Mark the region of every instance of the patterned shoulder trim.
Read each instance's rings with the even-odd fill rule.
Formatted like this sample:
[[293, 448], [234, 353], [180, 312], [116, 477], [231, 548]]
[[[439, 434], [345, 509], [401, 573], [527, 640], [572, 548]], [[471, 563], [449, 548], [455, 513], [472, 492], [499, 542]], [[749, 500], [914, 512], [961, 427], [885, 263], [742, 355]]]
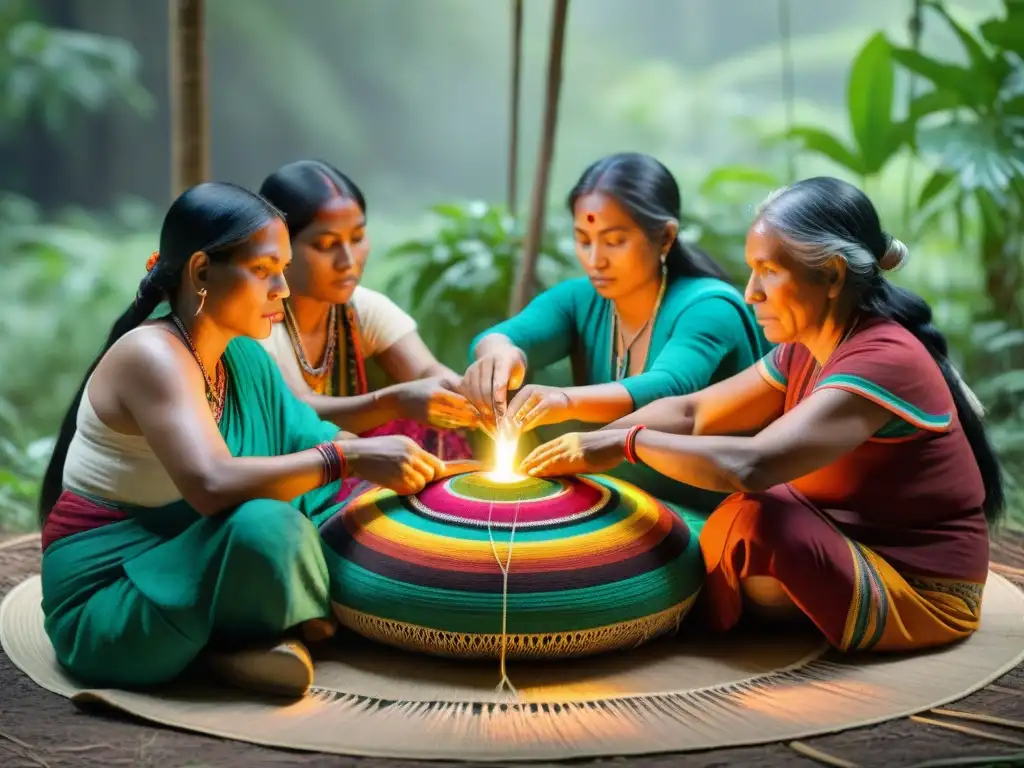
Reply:
[[781, 348], [775, 348], [770, 351], [757, 362], [755, 366], [764, 381], [774, 388], [782, 392], [786, 392], [788, 383], [786, 375], [782, 371], [779, 366], [776, 357], [777, 352]]
[[[953, 421], [952, 412], [938, 413], [929, 413], [900, 398], [874, 382], [864, 378], [847, 374], [834, 374], [823, 379], [814, 387], [815, 391], [826, 388], [839, 389], [860, 395], [885, 408], [904, 421], [920, 429], [935, 432], [946, 432], [951, 428]], [[886, 434], [878, 437], [903, 437], [906, 435]]]

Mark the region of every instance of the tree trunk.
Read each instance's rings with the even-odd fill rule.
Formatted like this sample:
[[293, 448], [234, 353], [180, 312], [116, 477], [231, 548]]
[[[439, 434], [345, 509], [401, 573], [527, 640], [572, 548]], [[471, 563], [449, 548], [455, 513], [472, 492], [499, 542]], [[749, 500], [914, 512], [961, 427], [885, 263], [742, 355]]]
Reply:
[[517, 215], [518, 190], [517, 185], [521, 76], [522, 38], [523, 0], [512, 0], [511, 85], [509, 112], [509, 145], [507, 175], [507, 206], [512, 217]]
[[556, 132], [566, 23], [569, 0], [555, 0], [551, 36], [541, 140], [531, 197], [529, 226], [524, 240], [523, 251], [510, 304], [510, 314], [517, 314], [531, 298], [535, 284], [536, 264], [544, 232], [548, 185]]
[[1021, 264], [1020, 247], [1022, 241], [1020, 219], [1015, 216], [1013, 210], [1007, 210], [1007, 218], [1002, 232], [998, 231], [982, 216], [981, 221], [980, 254], [985, 273], [985, 280], [989, 298], [988, 318], [1005, 322], [1012, 328], [1024, 328], [1024, 318], [1020, 298], [1024, 291], [1024, 269]]
[[208, 83], [204, 45], [205, 33], [204, 0], [170, 0], [171, 59], [172, 171], [172, 195], [176, 197], [187, 188], [210, 178], [210, 144], [208, 114]]

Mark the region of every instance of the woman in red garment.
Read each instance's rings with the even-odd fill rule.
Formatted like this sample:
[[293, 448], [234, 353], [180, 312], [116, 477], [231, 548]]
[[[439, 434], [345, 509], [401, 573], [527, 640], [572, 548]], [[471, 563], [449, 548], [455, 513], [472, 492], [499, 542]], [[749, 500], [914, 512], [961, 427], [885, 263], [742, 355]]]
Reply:
[[984, 431], [980, 406], [948, 359], [945, 337], [931, 324], [931, 311], [922, 299], [888, 282], [884, 273], [905, 261], [907, 248], [882, 230], [875, 207], [859, 189], [833, 178], [812, 178], [785, 189], [766, 200], [748, 234], [746, 256], [752, 273], [745, 294], [769, 340], [780, 345], [752, 368], [693, 395], [659, 401], [595, 433], [565, 436], [540, 447], [524, 461], [523, 470], [538, 475], [605, 470], [623, 460], [639, 461], [682, 482], [709, 489], [735, 492], [713, 512], [700, 536], [707, 567], [706, 597], [716, 629], [732, 628], [750, 603], [798, 608], [841, 650], [899, 651], [945, 645], [970, 634], [979, 626], [981, 598], [988, 568], [989, 528], [1003, 510], [1001, 470]]

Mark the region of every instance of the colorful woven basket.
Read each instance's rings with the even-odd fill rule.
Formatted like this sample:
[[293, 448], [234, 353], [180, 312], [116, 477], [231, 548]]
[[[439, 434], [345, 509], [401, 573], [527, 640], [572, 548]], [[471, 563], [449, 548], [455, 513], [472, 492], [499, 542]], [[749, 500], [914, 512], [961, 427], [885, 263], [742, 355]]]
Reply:
[[700, 518], [671, 508], [624, 481], [601, 475], [554, 479], [527, 478], [513, 483], [496, 483], [485, 473], [469, 473], [434, 484], [415, 496], [403, 497], [377, 487], [362, 492], [320, 529], [328, 548], [335, 613], [343, 625], [368, 638], [400, 648], [450, 657], [500, 658], [562, 658], [636, 646], [677, 628], [703, 585], [704, 571], [697, 539]]

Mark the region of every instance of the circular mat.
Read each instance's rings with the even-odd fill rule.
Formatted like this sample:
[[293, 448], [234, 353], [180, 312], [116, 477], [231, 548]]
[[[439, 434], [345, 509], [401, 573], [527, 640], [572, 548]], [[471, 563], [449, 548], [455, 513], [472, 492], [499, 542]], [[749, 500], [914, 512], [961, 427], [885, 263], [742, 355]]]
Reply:
[[634, 651], [557, 663], [515, 662], [508, 669], [520, 695], [512, 702], [494, 693], [497, 672], [495, 663], [452, 661], [394, 651], [347, 634], [341, 642], [316, 649], [316, 687], [305, 699], [290, 703], [259, 699], [200, 680], [187, 680], [150, 693], [85, 689], [60, 670], [44, 632], [38, 576], [17, 585], [0, 606], [0, 640], [11, 661], [42, 687], [80, 702], [101, 702], [150, 721], [202, 733], [283, 748], [380, 757], [479, 760], [545, 760], [697, 750], [796, 739], [863, 726], [920, 712], [965, 696], [1009, 670], [1024, 657], [1024, 595], [998, 575], [990, 574], [984, 597], [982, 627], [970, 639], [942, 650], [914, 655], [844, 656], [825, 652], [818, 636], [790, 631], [724, 635], [707, 642], [678, 637], [663, 638]]
[[329, 562], [335, 613], [341, 624], [368, 638], [406, 650], [463, 658], [565, 658], [633, 648], [677, 629], [700, 591], [705, 575], [697, 535], [704, 519], [680, 508], [671, 507], [629, 483], [605, 475], [497, 480], [488, 472], [472, 472], [433, 483], [416, 495], [402, 496], [383, 488], [372, 488], [355, 497], [320, 528]]

